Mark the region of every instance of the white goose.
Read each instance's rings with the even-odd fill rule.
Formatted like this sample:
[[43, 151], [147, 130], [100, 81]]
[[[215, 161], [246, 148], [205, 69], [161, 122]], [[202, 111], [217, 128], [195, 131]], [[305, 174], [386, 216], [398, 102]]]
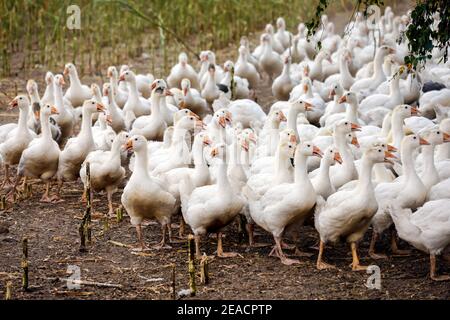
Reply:
[[92, 98], [92, 92], [88, 86], [82, 84], [79, 78], [77, 70], [74, 64], [70, 63], [65, 65], [64, 72], [64, 76], [69, 76], [70, 81], [70, 85], [65, 94], [64, 97], [69, 100], [74, 108], [81, 106], [85, 100], [88, 100]]
[[59, 196], [64, 181], [75, 181], [78, 177], [81, 166], [88, 154], [95, 149], [95, 145], [92, 130], [92, 115], [96, 112], [104, 112], [106, 108], [92, 99], [90, 100], [86, 100], [83, 104], [83, 113], [82, 124], [80, 132], [77, 136], [68, 140], [64, 148], [59, 155], [58, 169], [57, 173], [58, 185], [56, 196], [56, 200]]
[[271, 253], [280, 258], [282, 263], [288, 265], [299, 263], [299, 261], [287, 258], [282, 250], [281, 239], [286, 227], [293, 224], [300, 224], [307, 218], [316, 202], [316, 194], [307, 173], [307, 157], [315, 155], [321, 156], [321, 150], [309, 143], [300, 143], [296, 149], [294, 158], [295, 170], [295, 177], [293, 183], [285, 183], [275, 186], [269, 188], [261, 198], [252, 192], [247, 188], [245, 190], [249, 199], [249, 205], [251, 217], [255, 223], [273, 235], [275, 242], [275, 246]]
[[192, 66], [188, 64], [188, 58], [187, 53], [183, 52], [178, 55], [178, 63], [172, 68], [170, 73], [167, 79], [168, 86], [171, 88], [181, 88], [181, 83], [183, 79], [188, 79], [194, 88], [199, 89], [200, 87], [197, 73]]
[[75, 123], [75, 119], [73, 109], [64, 102], [63, 95], [63, 88], [65, 84], [63, 76], [58, 74], [54, 78], [55, 105], [58, 111], [58, 113], [54, 118], [61, 131], [61, 143], [65, 141], [72, 136]]
[[109, 78], [112, 92], [114, 96], [116, 102], [118, 106], [122, 109], [124, 106], [128, 98], [128, 90], [123, 90], [123, 89], [119, 87], [118, 82], [119, 84], [119, 77], [118, 72], [115, 66], [110, 66], [107, 71], [107, 74]]
[[82, 165], [79, 173], [86, 192], [86, 185], [87, 181], [86, 170], [86, 164], [90, 163], [90, 181], [92, 190], [98, 192], [104, 190], [106, 191], [108, 203], [108, 215], [113, 216], [114, 212], [112, 200], [113, 195], [125, 177], [125, 170], [121, 165], [121, 153], [123, 146], [129, 139], [129, 134], [125, 132], [120, 132], [114, 139], [111, 146], [111, 150], [106, 151], [98, 150], [89, 153]]
[[9, 104], [11, 109], [18, 107], [19, 109], [19, 118], [17, 126], [9, 132], [4, 142], [0, 144], [0, 157], [3, 161], [5, 169], [5, 178], [1, 185], [3, 186], [11, 183], [9, 176], [9, 167], [18, 164], [21, 157], [22, 153], [33, 139], [36, 136], [34, 132], [28, 129], [27, 123], [30, 105], [29, 99], [24, 95], [19, 95], [12, 100]]
[[41, 128], [42, 132], [41, 136], [33, 140], [23, 152], [18, 167], [18, 177], [24, 176], [25, 177], [41, 179], [46, 185], [45, 191], [40, 201], [45, 202], [50, 202], [57, 198], [49, 197], [50, 185], [50, 181], [57, 172], [60, 150], [58, 145], [52, 138], [49, 119], [51, 114], [57, 114], [57, 109], [47, 104], [42, 106], [38, 112], [41, 124]]
[[317, 269], [325, 269], [333, 267], [323, 261], [323, 256], [325, 244], [329, 242], [338, 242], [340, 238], [345, 239], [351, 246], [353, 260], [352, 265], [352, 270], [364, 270], [368, 267], [361, 266], [357, 254], [357, 242], [363, 237], [369, 226], [372, 218], [377, 210], [378, 206], [374, 191], [372, 184], [372, 169], [374, 164], [383, 162], [393, 155], [385, 151], [380, 147], [373, 147], [365, 151], [362, 160], [362, 164], [361, 173], [356, 187], [350, 190], [339, 191], [329, 196], [326, 202], [322, 200], [317, 202], [315, 213], [315, 226], [320, 236], [320, 243], [317, 264]]
[[446, 281], [450, 280], [450, 275], [442, 275], [438, 276], [436, 270], [436, 256], [440, 255], [450, 244], [450, 214], [448, 210], [450, 203], [450, 199], [442, 199], [440, 200], [430, 201], [426, 203], [414, 213], [408, 208], [391, 207], [389, 211], [395, 224], [396, 229], [400, 238], [406, 241], [418, 249], [430, 255], [430, 276], [432, 280], [439, 281]]
[[216, 184], [199, 187], [194, 189], [189, 179], [184, 179], [180, 185], [180, 194], [182, 205], [182, 211], [183, 217], [186, 222], [192, 229], [195, 235], [196, 255], [200, 257], [200, 237], [208, 232], [216, 232], [218, 235], [217, 256], [222, 257], [234, 257], [237, 253], [224, 253], [222, 245], [222, 229], [230, 223], [241, 211], [246, 201], [231, 185], [227, 173], [226, 152], [227, 146], [222, 143], [215, 146], [211, 152], [211, 156], [219, 158], [217, 182]]
[[174, 212], [176, 200], [167, 190], [164, 184], [159, 180], [150, 176], [147, 168], [148, 164], [147, 140], [142, 136], [133, 136], [126, 144], [127, 149], [135, 152], [136, 164], [133, 172], [128, 182], [123, 191], [121, 198], [121, 202], [130, 217], [131, 224], [136, 228], [140, 249], [141, 250], [147, 249], [142, 234], [141, 223], [146, 218], [154, 218], [162, 225], [162, 240], [156, 248], [162, 248], [166, 247], [166, 232], [168, 228], [170, 233], [170, 225], [171, 217]]
[[111, 126], [116, 133], [125, 130], [125, 123], [122, 110], [119, 107], [116, 102], [117, 95], [114, 94], [113, 86], [109, 83], [105, 83], [103, 86], [103, 95], [107, 97], [108, 103], [106, 104], [107, 110], [111, 120]]
[[249, 54], [245, 46], [241, 46], [239, 49], [239, 56], [237, 61], [235, 65], [235, 75], [239, 76], [239, 77], [247, 79], [249, 83], [249, 87], [252, 89], [256, 89], [258, 85], [260, 80], [260, 76], [256, 68], [253, 64], [248, 61], [248, 56]]
[[269, 83], [281, 74], [283, 68], [283, 64], [281, 58], [278, 53], [274, 52], [272, 47], [271, 38], [269, 34], [263, 34], [261, 38], [262, 42], [262, 50], [261, 55], [259, 59], [260, 66], [263, 71], [267, 74], [269, 79]]
[[[422, 145], [428, 145], [427, 141], [417, 135], [411, 135], [403, 138], [401, 145], [401, 160], [403, 168], [404, 176], [389, 183], [381, 183], [376, 186], [375, 191], [376, 197], [379, 204], [378, 210], [374, 216], [372, 222], [373, 232], [371, 244], [369, 251], [370, 256], [375, 259], [383, 258], [386, 256], [375, 253], [375, 244], [377, 239], [381, 233], [392, 225], [392, 219], [386, 207], [395, 202], [398, 207], [415, 209], [419, 207], [424, 203], [427, 194], [427, 190], [420, 178], [415, 170], [413, 156], [413, 150]], [[397, 248], [395, 237], [392, 237], [392, 249], [394, 253], [400, 254], [403, 252]]]

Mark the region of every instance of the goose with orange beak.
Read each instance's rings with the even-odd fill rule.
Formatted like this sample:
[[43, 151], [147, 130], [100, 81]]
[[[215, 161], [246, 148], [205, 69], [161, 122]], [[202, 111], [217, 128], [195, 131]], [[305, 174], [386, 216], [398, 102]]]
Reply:
[[176, 207], [176, 200], [160, 181], [150, 175], [147, 168], [148, 160], [147, 140], [143, 136], [135, 135], [125, 143], [125, 148], [130, 151], [133, 150], [135, 154], [136, 160], [133, 172], [128, 182], [123, 191], [121, 198], [122, 204], [129, 215], [131, 224], [136, 228], [138, 239], [138, 246], [135, 248], [142, 251], [148, 249], [143, 238], [141, 225], [144, 219], [155, 219], [161, 224], [162, 230], [162, 239], [155, 249], [170, 248], [166, 243], [166, 234], [169, 229], [170, 233], [170, 221]]
[[200, 247], [200, 237], [208, 233], [217, 233], [218, 237], [217, 251], [217, 255], [224, 258], [237, 256], [238, 253], [224, 252], [222, 245], [222, 238], [223, 228], [230, 224], [241, 211], [245, 203], [245, 199], [236, 189], [231, 186], [227, 171], [228, 166], [226, 160], [227, 146], [223, 143], [218, 143], [211, 151], [211, 157], [218, 158], [217, 170], [217, 180], [216, 184], [208, 185], [194, 189], [189, 180], [183, 180], [180, 185], [180, 194], [182, 206], [182, 212], [184, 219], [194, 232], [197, 258], [201, 256]]
[[[372, 220], [373, 233], [369, 253], [374, 259], [386, 258], [386, 255], [375, 253], [375, 245], [379, 236], [392, 225], [392, 218], [389, 213], [385, 208], [390, 204], [395, 203], [402, 207], [406, 208], [416, 209], [424, 204], [428, 190], [418, 175], [415, 168], [413, 154], [414, 150], [420, 146], [430, 145], [428, 141], [418, 135], [413, 135], [405, 136], [402, 140], [400, 153], [401, 155], [401, 161], [403, 168], [403, 175], [399, 177], [392, 182], [388, 183], [379, 183], [375, 189], [376, 198], [379, 204], [379, 208]], [[394, 254], [404, 255], [409, 251], [400, 250], [397, 245], [396, 236], [393, 232], [391, 240], [391, 249]], [[392, 153], [387, 151], [388, 155]], [[388, 159], [392, 157], [387, 156]]]
[[275, 186], [269, 188], [261, 198], [255, 195], [248, 189], [244, 190], [249, 200], [249, 204], [250, 214], [254, 222], [262, 228], [273, 235], [275, 242], [275, 246], [270, 254], [279, 258], [283, 264], [290, 265], [299, 263], [299, 261], [288, 258], [284, 253], [282, 249], [282, 237], [286, 227], [293, 224], [300, 225], [312, 214], [311, 210], [314, 206], [316, 202], [316, 193], [307, 173], [307, 161], [308, 157], [315, 156], [322, 157], [322, 151], [310, 142], [302, 142], [297, 146], [294, 157], [294, 163], [295, 167], [293, 183], [285, 183]]
[[340, 190], [329, 196], [326, 201], [319, 200], [316, 206], [315, 213], [315, 226], [320, 236], [319, 253], [316, 265], [319, 270], [333, 268], [333, 266], [324, 262], [324, 252], [326, 243], [336, 243], [343, 240], [350, 244], [352, 255], [352, 262], [351, 267], [353, 271], [366, 270], [367, 266], [361, 266], [357, 251], [357, 244], [362, 238], [370, 225], [372, 218], [376, 213], [378, 208], [378, 204], [372, 183], [372, 171], [374, 164], [383, 162], [394, 156], [380, 146], [374, 146], [365, 150], [361, 162], [361, 171], [354, 188], [347, 190]]
[[342, 164], [342, 158], [337, 148], [333, 144], [325, 150], [323, 155], [320, 161], [320, 167], [316, 170], [318, 171], [310, 174], [311, 182], [317, 194], [326, 199], [337, 190], [334, 187], [331, 183], [329, 172], [330, 167], [337, 163]]
[[77, 70], [73, 63], [69, 63], [65, 65], [64, 72], [64, 76], [68, 76], [70, 80], [70, 85], [63, 97], [69, 100], [74, 108], [81, 106], [84, 102], [84, 101], [88, 100], [92, 98], [92, 93], [89, 87], [82, 84], [79, 78]]
[[17, 126], [7, 135], [5, 141], [0, 144], [0, 157], [3, 161], [5, 168], [5, 176], [1, 186], [11, 185], [12, 183], [10, 179], [9, 172], [10, 166], [18, 165], [22, 153], [36, 135], [35, 133], [28, 129], [27, 122], [30, 109], [30, 101], [26, 95], [20, 95], [16, 97], [9, 103], [10, 109], [19, 108], [19, 118]]
[[104, 106], [92, 99], [91, 100], [87, 100], [83, 103], [82, 116], [82, 121], [80, 133], [75, 137], [68, 140], [63, 151], [62, 149], [59, 158], [57, 177], [58, 179], [58, 186], [56, 196], [59, 197], [63, 182], [70, 181], [74, 181], [78, 179], [81, 166], [87, 156], [90, 152], [95, 150], [95, 144], [92, 129], [92, 115], [97, 112], [104, 112], [105, 110]]
[[60, 150], [58, 145], [52, 138], [52, 134], [50, 124], [50, 116], [58, 113], [57, 108], [46, 103], [36, 112], [40, 118], [41, 133], [40, 137], [34, 140], [23, 152], [20, 159], [15, 185], [12, 192], [15, 192], [21, 178], [24, 177], [40, 179], [46, 186], [45, 191], [41, 199], [41, 202], [52, 202], [55, 198], [49, 196], [50, 188], [50, 182], [57, 172]]

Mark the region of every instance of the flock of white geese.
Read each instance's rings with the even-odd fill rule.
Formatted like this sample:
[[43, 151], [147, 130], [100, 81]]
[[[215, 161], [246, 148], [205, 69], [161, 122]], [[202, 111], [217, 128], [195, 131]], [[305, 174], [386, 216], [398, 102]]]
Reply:
[[[303, 224], [313, 224], [320, 237], [317, 269], [333, 268], [324, 259], [325, 245], [344, 240], [352, 247], [352, 270], [364, 270], [358, 259], [357, 245], [371, 225], [373, 233], [369, 253], [374, 260], [387, 257], [374, 249], [378, 237], [387, 230], [392, 231], [392, 253], [402, 254], [396, 243], [397, 236], [430, 256], [430, 277], [436, 281], [450, 278], [436, 273], [436, 257], [444, 252], [450, 241], [450, 131], [450, 63], [439, 63], [444, 53], [436, 49], [431, 59], [415, 72], [404, 66], [404, 57], [409, 53], [406, 40], [396, 41], [411, 20], [408, 14], [397, 17], [388, 6], [378, 24], [379, 30], [374, 38], [362, 14], [357, 14], [344, 38], [334, 32], [334, 24], [322, 15], [322, 27], [308, 42], [304, 23], [299, 23], [297, 35], [287, 31], [283, 18], [276, 20], [276, 29], [269, 23], [260, 38], [260, 44], [251, 52], [249, 39], [242, 37], [236, 62], [227, 61], [220, 67], [212, 51], [201, 51], [199, 72], [188, 63], [188, 56], [182, 52], [166, 80], [137, 74], [124, 64], [119, 71], [113, 65], [107, 69], [108, 81], [103, 86], [82, 84], [74, 64], [66, 63], [63, 74], [46, 73], [46, 92], [40, 97], [36, 81], [29, 80], [26, 87], [27, 93], [12, 99], [10, 107], [19, 109], [19, 122], [0, 126], [0, 153], [6, 176], [1, 186], [11, 197], [23, 179], [38, 179], [45, 184], [44, 202], [59, 202], [64, 182], [80, 180], [86, 185], [86, 162], [90, 164], [91, 187], [96, 191], [106, 191], [110, 215], [114, 213], [112, 194], [123, 187], [121, 202], [137, 231], [138, 241], [137, 249], [147, 250], [141, 227], [145, 219], [155, 219], [162, 225], [162, 240], [158, 248], [168, 247], [167, 238], [171, 238], [171, 220], [179, 214], [181, 235], [186, 223], [195, 235], [196, 252], [199, 256], [201, 235], [217, 233], [217, 256], [232, 257], [236, 253], [224, 252], [222, 245], [222, 231], [239, 215], [245, 215], [250, 246], [257, 246], [253, 232], [255, 224], [272, 235], [276, 244], [270, 254], [288, 265], [300, 262], [287, 256], [284, 251], [297, 249], [283, 242], [283, 234], [301, 235]], [[273, 95], [277, 100], [266, 114], [257, 102], [256, 91], [265, 82], [270, 83]], [[16, 179], [11, 179], [13, 166], [17, 166]], [[56, 190], [52, 196], [51, 184], [57, 182]]]

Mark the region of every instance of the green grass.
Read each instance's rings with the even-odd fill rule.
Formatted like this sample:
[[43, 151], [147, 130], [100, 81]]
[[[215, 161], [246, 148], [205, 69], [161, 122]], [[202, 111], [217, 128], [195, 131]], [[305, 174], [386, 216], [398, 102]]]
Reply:
[[[66, 61], [73, 61], [81, 66], [81, 72], [94, 73], [105, 63], [118, 64], [145, 52], [163, 57], [165, 72], [176, 59], [178, 51], [183, 50], [193, 54], [205, 49], [216, 50], [232, 43], [237, 45], [241, 36], [262, 29], [267, 22], [275, 23], [277, 16], [285, 17], [288, 27], [294, 31], [299, 20], [308, 19], [317, 1], [303, 0], [282, 1], [278, 0], [252, 1], [226, 0], [200, 0], [196, 1], [178, 0], [153, 0], [149, 1], [113, 0], [98, 0], [94, 1], [80, 0], [0, 0], [0, 74], [7, 77], [11, 72], [15, 73], [32, 70], [37, 64], [48, 68], [61, 67]], [[77, 4], [81, 9], [81, 30], [70, 30], [66, 28], [67, 7], [72, 4]]]

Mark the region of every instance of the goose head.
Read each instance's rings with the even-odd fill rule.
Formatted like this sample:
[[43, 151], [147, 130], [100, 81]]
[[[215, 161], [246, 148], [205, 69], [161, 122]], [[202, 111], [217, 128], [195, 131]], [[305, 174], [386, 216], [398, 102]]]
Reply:
[[68, 75], [72, 77], [72, 76], [77, 77], [78, 75], [77, 70], [74, 64], [72, 63], [67, 63], [65, 66], [63, 74], [65, 75], [63, 76], [68, 76]]
[[105, 108], [102, 104], [98, 102], [93, 99], [89, 99], [91, 100], [86, 100], [83, 104], [83, 111], [87, 112], [89, 114], [93, 114], [97, 112], [101, 112], [103, 113], [105, 112]]
[[101, 100], [101, 92], [100, 88], [97, 84], [93, 83], [90, 88], [91, 90], [92, 96], [96, 98], [97, 100]]
[[344, 90], [342, 86], [338, 83], [331, 88], [329, 95], [329, 99], [334, 98], [334, 96], [341, 97], [343, 96], [344, 92]]
[[248, 128], [247, 128], [242, 131], [241, 135], [250, 142], [257, 144], [257, 139], [256, 135], [252, 129]]
[[332, 165], [334, 165], [337, 161], [337, 163], [342, 164], [343, 161], [340, 154], [338, 150], [334, 145], [330, 145], [325, 151], [323, 155], [323, 161], [327, 162], [327, 164]]
[[286, 28], [286, 24], [284, 18], [280, 17], [279, 17], [276, 22], [277, 29], [280, 30], [284, 31]]
[[34, 115], [37, 121], [40, 117], [41, 114], [44, 118], [48, 118], [52, 115], [56, 115], [59, 114], [56, 107], [49, 104], [44, 104], [46, 105], [42, 105], [39, 109], [36, 110], [32, 110], [34, 111]]
[[319, 147], [315, 146], [313, 143], [309, 142], [301, 142], [301, 143], [297, 145], [295, 152], [295, 159], [299, 156], [316, 156], [320, 158], [322, 158], [323, 154]]
[[178, 57], [178, 61], [180, 65], [184, 68], [188, 63], [188, 57], [186, 53], [185, 52], [181, 52]]
[[189, 79], [185, 78], [183, 80], [182, 78], [181, 84], [181, 88], [184, 96], [186, 96], [191, 87], [191, 83]]
[[279, 141], [279, 145], [278, 146], [279, 152], [282, 158], [287, 159], [293, 159], [294, 157], [296, 147], [296, 143], [295, 142], [285, 141]]
[[356, 93], [352, 92], [348, 92], [343, 95], [342, 95], [338, 101], [338, 103], [344, 103], [344, 102], [352, 105], [356, 105], [358, 102], [358, 98]]
[[130, 138], [129, 138], [124, 146], [124, 148], [128, 151], [133, 151], [137, 153], [141, 152], [147, 149], [147, 141], [145, 137], [141, 135], [135, 135]]
[[38, 92], [38, 87], [37, 82], [31, 79], [27, 81], [26, 89], [28, 94], [31, 96], [32, 96]]
[[215, 122], [223, 128], [225, 128], [227, 124], [231, 125], [232, 123], [232, 114], [227, 109], [223, 108], [218, 110], [214, 113], [213, 119]]
[[342, 120], [338, 122], [337, 122], [334, 127], [334, 132], [346, 134], [351, 132], [352, 131], [360, 131], [360, 129], [361, 127], [357, 124], [351, 122], [347, 120]]
[[279, 141], [281, 142], [285, 141], [286, 142], [290, 142], [295, 144], [297, 143], [297, 139], [295, 131], [292, 129], [287, 128], [280, 132], [280, 137]]
[[437, 126], [429, 128], [422, 130], [421, 129], [420, 135], [431, 145], [437, 145], [441, 144], [445, 142], [450, 142], [450, 135], [443, 131]]
[[417, 134], [413, 134], [404, 137], [401, 143], [402, 149], [406, 148], [415, 149], [422, 145], [429, 145], [430, 143], [426, 140]]
[[271, 37], [269, 33], [263, 33], [261, 36], [260, 41], [261, 39], [261, 44], [271, 44]]
[[[307, 76], [303, 78], [302, 81], [301, 80], [303, 94], [308, 94], [310, 92], [312, 85], [311, 79]], [[309, 74], [309, 71], [305, 71], [308, 72]]]
[[109, 68], [108, 66], [107, 72], [107, 76], [110, 78], [117, 77], [118, 73], [116, 67], [114, 66], [110, 66]]
[[304, 37], [306, 33], [306, 27], [304, 23], [299, 23], [298, 27], [297, 28], [299, 38], [304, 38]]
[[195, 137], [198, 139], [201, 139], [198, 141], [201, 141], [203, 146], [210, 146], [212, 143], [212, 141], [207, 133], [208, 132], [203, 131], [198, 133], [197, 133]]
[[265, 32], [271, 36], [274, 34], [274, 28], [272, 24], [266, 24], [265, 31]]
[[314, 106], [310, 103], [303, 100], [303, 99], [299, 99], [295, 101], [290, 103], [290, 109], [292, 109], [298, 112], [303, 112], [310, 111], [314, 110]]
[[135, 82], [135, 76], [134, 72], [128, 69], [127, 69], [122, 73], [121, 74], [119, 78], [119, 81], [131, 82]]
[[53, 84], [54, 76], [52, 72], [48, 71], [45, 76], [45, 81], [47, 85], [51, 85]]
[[269, 121], [273, 128], [278, 128], [281, 122], [283, 122], [287, 121], [287, 120], [284, 114], [281, 110], [275, 110], [271, 112], [270, 112], [268, 121]]
[[169, 91], [166, 82], [162, 79], [156, 79], [151, 83], [150, 88], [152, 90], [152, 94], [160, 95], [161, 96], [165, 95], [166, 96], [171, 96], [173, 95], [170, 90]]
[[200, 120], [200, 117], [189, 109], [182, 109], [177, 111], [173, 114], [174, 125], [175, 124], [179, 121], [179, 120], [183, 118], [183, 117], [192, 116], [199, 120]]
[[363, 157], [370, 160], [373, 163], [382, 163], [384, 162], [392, 164], [394, 163], [390, 160], [392, 159], [396, 159], [395, 155], [394, 155], [380, 146], [373, 146], [365, 150]]
[[388, 55], [397, 53], [396, 52], [396, 50], [390, 46], [384, 45], [378, 49], [378, 51], [381, 57], [386, 57]]
[[224, 71], [226, 72], [230, 72], [234, 67], [234, 63], [231, 61], [229, 60], [225, 62], [224, 65]]
[[199, 130], [203, 129], [204, 125], [204, 123], [197, 117], [199, 116], [183, 116], [185, 117], [181, 117], [175, 125], [177, 129], [183, 129], [187, 131], [192, 131], [196, 129], [200, 129]]
[[30, 103], [28, 97], [25, 95], [19, 95], [13, 99], [9, 104], [9, 108], [10, 110], [18, 107], [20, 110], [24, 111], [28, 110]]
[[403, 104], [404, 105], [400, 105], [394, 108], [394, 113], [395, 115], [401, 117], [399, 118], [405, 119], [412, 116], [419, 115], [419, 112], [417, 108], [409, 105]]
[[226, 144], [222, 143], [217, 143], [211, 151], [211, 157], [221, 159], [224, 163], [226, 159], [226, 155], [227, 149]]
[[64, 88], [66, 84], [63, 76], [64, 75], [58, 74], [54, 76], [54, 85], [55, 85], [60, 88]]
[[355, 132], [351, 131], [353, 132], [348, 133], [346, 137], [347, 137], [347, 143], [354, 145], [356, 148], [360, 148], [360, 145], [356, 135]]
[[102, 90], [103, 96], [109, 96], [109, 94], [111, 90], [111, 84], [107, 82], [103, 84]]
[[113, 138], [113, 142], [112, 140], [113, 145], [117, 145], [121, 146], [122, 150], [125, 151], [125, 145], [130, 138], [130, 134], [128, 132], [122, 131], [121, 131]]

